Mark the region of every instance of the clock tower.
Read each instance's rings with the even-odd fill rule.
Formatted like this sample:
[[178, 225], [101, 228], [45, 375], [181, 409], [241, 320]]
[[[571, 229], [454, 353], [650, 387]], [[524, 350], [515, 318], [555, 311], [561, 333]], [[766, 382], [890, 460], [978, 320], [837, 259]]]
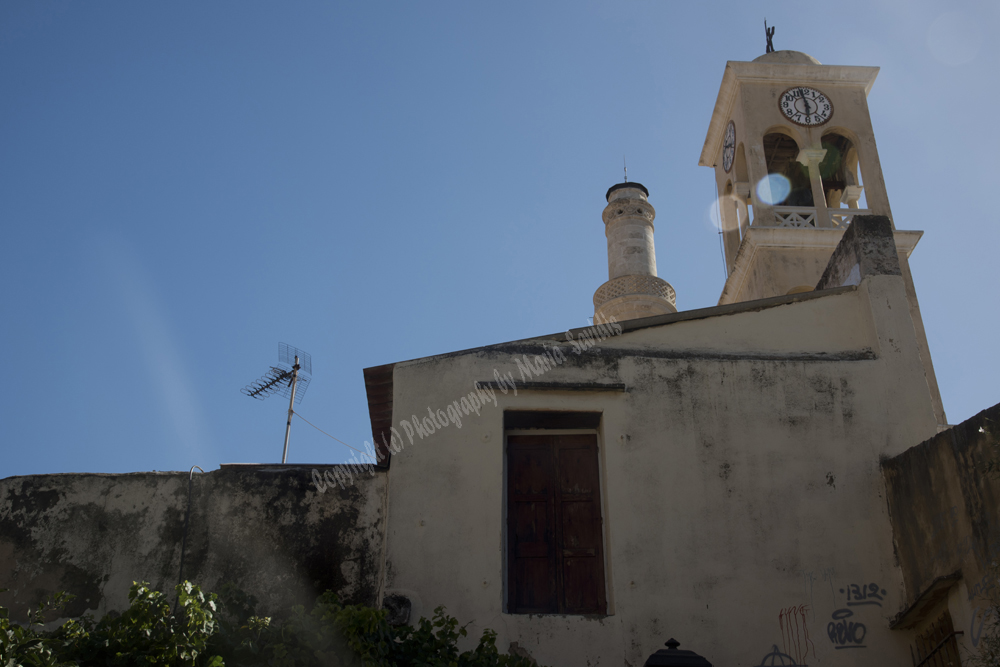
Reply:
[[748, 62], [727, 62], [699, 164], [715, 169], [719, 214], [728, 276], [720, 298], [719, 305], [810, 291], [817, 284], [844, 231], [855, 215], [885, 215], [893, 222], [894, 236], [925, 372], [940, 424], [946, 423], [907, 259], [923, 232], [899, 230], [894, 223], [882, 174], [867, 99], [879, 70], [875, 67], [824, 65], [810, 55], [794, 51], [773, 51]]

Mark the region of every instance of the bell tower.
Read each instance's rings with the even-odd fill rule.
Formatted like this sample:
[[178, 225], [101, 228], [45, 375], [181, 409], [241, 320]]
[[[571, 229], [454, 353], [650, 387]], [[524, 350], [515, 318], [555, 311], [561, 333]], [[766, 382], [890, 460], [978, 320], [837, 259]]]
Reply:
[[893, 223], [894, 237], [927, 378], [940, 423], [946, 423], [907, 259], [923, 232], [898, 230], [895, 226], [883, 178], [867, 101], [879, 69], [875, 67], [824, 65], [810, 55], [795, 51], [773, 51], [748, 62], [727, 62], [699, 163], [715, 171], [727, 274], [719, 305], [811, 291], [820, 279], [833, 251], [855, 214], [886, 215]]

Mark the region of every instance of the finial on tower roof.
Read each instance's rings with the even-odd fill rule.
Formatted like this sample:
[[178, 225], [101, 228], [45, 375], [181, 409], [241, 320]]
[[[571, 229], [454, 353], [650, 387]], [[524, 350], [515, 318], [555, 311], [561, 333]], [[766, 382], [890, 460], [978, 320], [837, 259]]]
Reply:
[[774, 52], [774, 49], [772, 41], [775, 30], [775, 27], [768, 28], [765, 17], [764, 21], [767, 44], [766, 45], [766, 53]]
[[624, 175], [624, 182], [626, 183], [628, 182], [627, 177], [627, 164], [624, 153], [623, 155]]

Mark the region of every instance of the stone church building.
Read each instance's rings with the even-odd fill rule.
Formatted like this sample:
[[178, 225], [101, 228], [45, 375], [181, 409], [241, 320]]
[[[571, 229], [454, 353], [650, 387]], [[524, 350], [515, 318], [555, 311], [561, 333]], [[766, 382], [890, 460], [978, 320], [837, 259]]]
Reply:
[[608, 246], [609, 279], [594, 292], [595, 326], [365, 369], [364, 378], [379, 465], [367, 470], [356, 466], [225, 465], [209, 474], [139, 473], [132, 475], [46, 475], [0, 479], [0, 589], [0, 603], [19, 613], [46, 591], [66, 589], [81, 595], [76, 612], [121, 607], [130, 581], [144, 578], [170, 588], [182, 573], [207, 587], [234, 580], [274, 610], [332, 587], [348, 600], [389, 606], [402, 623], [444, 606], [476, 635], [488, 627], [498, 632], [498, 642], [554, 667], [641, 664], [671, 636], [717, 665], [952, 665], [977, 647], [997, 576], [988, 567], [1000, 549], [999, 483], [980, 471], [994, 453], [1000, 405], [952, 428], [944, 414], [908, 261], [922, 234], [891, 214], [867, 102], [878, 68], [823, 65], [803, 52], [777, 51], [748, 62], [727, 62], [699, 164], [715, 170], [728, 274], [717, 307], [677, 312], [673, 287], [657, 275], [653, 239], [656, 193], [629, 181], [609, 188], [603, 218]]

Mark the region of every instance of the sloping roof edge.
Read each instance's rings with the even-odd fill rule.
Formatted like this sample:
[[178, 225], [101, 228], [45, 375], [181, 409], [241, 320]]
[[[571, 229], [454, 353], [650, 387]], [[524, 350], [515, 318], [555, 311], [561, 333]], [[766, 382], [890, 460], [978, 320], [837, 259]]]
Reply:
[[363, 369], [373, 439], [377, 459], [376, 468], [389, 469], [391, 458], [391, 440], [393, 393], [393, 373], [395, 364], [388, 364], [379, 366]]
[[[617, 323], [622, 329], [622, 334], [643, 329], [670, 325], [675, 323], [758, 311], [804, 301], [833, 296], [858, 290], [856, 285], [847, 286], [815, 291], [715, 306], [644, 318], [623, 321]], [[391, 365], [415, 363], [487, 351], [521, 343], [550, 340], [562, 342], [566, 342], [566, 331], [551, 334], [535, 336], [481, 346], [399, 361]], [[579, 327], [567, 330], [575, 338], [590, 327]], [[383, 366], [364, 370], [367, 372]]]
[[[388, 469], [391, 461], [393, 390], [394, 368], [401, 363], [416, 363], [481, 352], [521, 343], [549, 340], [565, 342], [566, 332], [562, 332], [510, 341], [408, 360], [364, 369], [365, 385], [373, 437], [378, 460], [377, 468]], [[856, 284], [813, 292], [808, 292], [698, 309], [620, 322], [621, 334], [643, 329], [670, 325], [675, 323], [763, 310], [790, 304], [837, 295], [857, 290]], [[623, 390], [616, 386], [594, 386], [586, 389]], [[582, 327], [568, 330], [575, 338], [588, 327]], [[563, 385], [562, 389], [581, 389]]]

